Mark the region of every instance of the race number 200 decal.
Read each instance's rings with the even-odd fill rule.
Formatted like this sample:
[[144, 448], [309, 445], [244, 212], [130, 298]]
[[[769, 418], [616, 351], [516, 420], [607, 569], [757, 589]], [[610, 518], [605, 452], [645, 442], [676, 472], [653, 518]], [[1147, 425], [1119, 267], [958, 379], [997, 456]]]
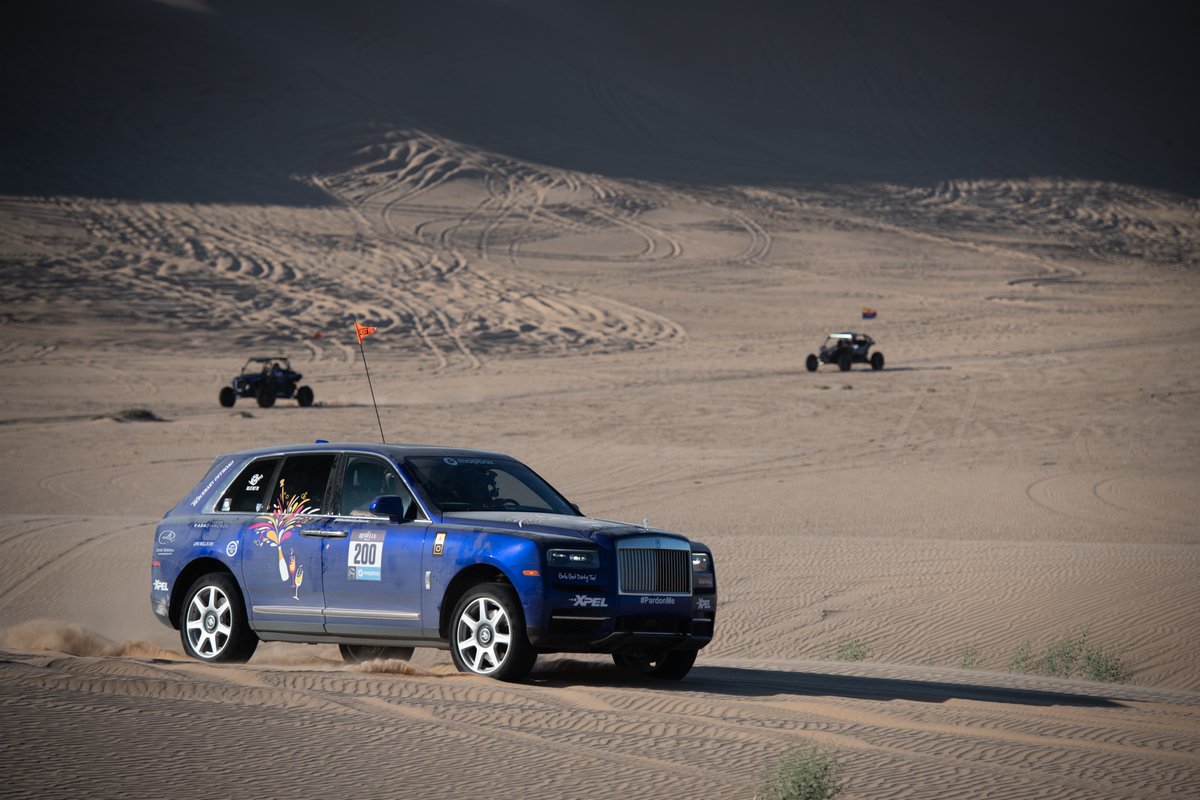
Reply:
[[348, 579], [355, 580], [381, 581], [385, 533], [381, 531], [357, 531], [352, 533], [348, 546]]

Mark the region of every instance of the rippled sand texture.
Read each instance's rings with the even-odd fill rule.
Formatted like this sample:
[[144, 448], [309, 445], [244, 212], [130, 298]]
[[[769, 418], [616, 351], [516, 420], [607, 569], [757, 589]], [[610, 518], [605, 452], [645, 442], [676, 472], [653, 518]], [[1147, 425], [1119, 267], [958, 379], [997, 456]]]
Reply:
[[[0, 127], [0, 698], [0, 786], [5, 797], [303, 797], [354, 791], [382, 797], [753, 797], [762, 772], [792, 746], [831, 745], [844, 761], [850, 798], [1180, 798], [1200, 795], [1200, 356], [1200, 178], [1192, 144], [1197, 123], [1189, 28], [1172, 8], [983, 2], [782, 4], [517, 2], [320, 4], [126, 0], [104, 3], [20, 3], [0, 49], [7, 126]], [[443, 650], [349, 668], [330, 646], [264, 644], [245, 667], [193, 663], [149, 611], [150, 538], [157, 520], [223, 451], [314, 439], [375, 441], [379, 434], [352, 322], [378, 327], [364, 344], [387, 440], [496, 448], [525, 460], [591, 515], [683, 531], [714, 548], [721, 594], [716, 638], [682, 684], [647, 683], [617, 670], [606, 656], [543, 655], [530, 682], [514, 686], [458, 675]], [[287, 354], [315, 392], [316, 406], [219, 407], [216, 395], [248, 356]], [[1083, 633], [1131, 669], [1125, 686], [1009, 672], [1015, 653]], [[887, 358], [884, 370], [803, 367], [829, 330], [866, 330]], [[834, 659], [847, 642], [866, 651], [861, 663]], [[120, 421], [133, 408], [151, 409], [159, 421]]]

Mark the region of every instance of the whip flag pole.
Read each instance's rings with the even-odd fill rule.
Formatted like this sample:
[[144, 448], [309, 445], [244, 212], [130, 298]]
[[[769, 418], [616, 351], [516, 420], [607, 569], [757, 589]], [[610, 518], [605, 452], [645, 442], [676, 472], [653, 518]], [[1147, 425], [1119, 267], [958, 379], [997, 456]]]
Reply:
[[362, 357], [374, 408], [377, 418], [382, 443], [386, 444], [386, 440], [382, 426], [377, 403], [375, 397], [363, 346], [363, 339], [376, 332], [377, 328], [373, 326], [360, 325], [355, 318], [355, 329], [358, 343]]

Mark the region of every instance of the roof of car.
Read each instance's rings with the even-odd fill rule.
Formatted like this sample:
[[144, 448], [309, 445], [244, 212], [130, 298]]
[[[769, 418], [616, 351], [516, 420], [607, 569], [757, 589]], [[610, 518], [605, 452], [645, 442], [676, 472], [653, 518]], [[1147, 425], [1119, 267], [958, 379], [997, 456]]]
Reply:
[[351, 451], [372, 453], [398, 459], [425, 456], [439, 457], [499, 459], [513, 460], [513, 457], [499, 452], [466, 448], [419, 444], [391, 444], [348, 442], [322, 442], [279, 445], [232, 452], [223, 455], [218, 458], [223, 459], [236, 456], [250, 458], [291, 453], [300, 453], [341, 452]]

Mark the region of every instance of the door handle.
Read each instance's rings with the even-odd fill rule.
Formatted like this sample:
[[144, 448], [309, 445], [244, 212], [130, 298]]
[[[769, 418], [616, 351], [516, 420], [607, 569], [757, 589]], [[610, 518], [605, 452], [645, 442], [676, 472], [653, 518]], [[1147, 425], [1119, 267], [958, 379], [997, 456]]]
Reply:
[[303, 529], [300, 531], [301, 535], [319, 538], [344, 538], [348, 535], [348, 531], [344, 530], [326, 529]]

